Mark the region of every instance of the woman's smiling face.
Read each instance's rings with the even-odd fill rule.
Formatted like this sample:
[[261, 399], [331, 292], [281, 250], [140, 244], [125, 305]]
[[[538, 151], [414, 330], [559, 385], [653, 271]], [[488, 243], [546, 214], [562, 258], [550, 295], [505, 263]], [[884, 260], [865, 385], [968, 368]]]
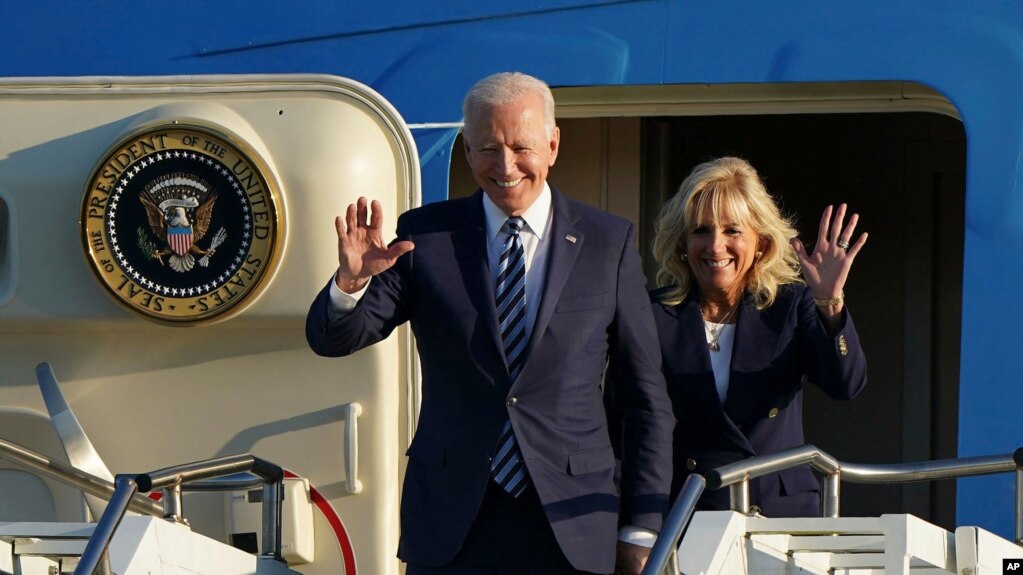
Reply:
[[716, 221], [709, 203], [699, 218], [699, 222], [686, 237], [686, 253], [689, 265], [702, 296], [707, 299], [717, 299], [726, 298], [734, 303], [736, 296], [740, 297], [746, 286], [747, 275], [755, 260], [758, 246], [758, 236], [749, 224], [723, 210], [719, 212]]

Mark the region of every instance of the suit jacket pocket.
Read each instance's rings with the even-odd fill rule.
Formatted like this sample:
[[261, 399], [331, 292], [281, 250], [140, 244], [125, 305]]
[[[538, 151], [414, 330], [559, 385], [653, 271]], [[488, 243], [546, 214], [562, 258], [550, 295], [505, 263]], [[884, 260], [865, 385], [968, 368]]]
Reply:
[[782, 486], [783, 495], [792, 495], [809, 492], [820, 492], [820, 483], [816, 477], [808, 467], [798, 467], [779, 472], [780, 481]]
[[601, 471], [610, 469], [614, 467], [614, 455], [611, 446], [607, 446], [573, 453], [569, 455], [568, 460], [569, 473], [572, 475], [579, 475]]
[[599, 294], [585, 295], [577, 297], [560, 298], [555, 308], [555, 313], [577, 312], [603, 308], [606, 304], [607, 294], [608, 293], [604, 292]]
[[436, 466], [443, 466], [445, 463], [445, 451], [444, 447], [441, 443], [420, 434], [415, 436], [412, 443], [405, 454], [412, 460], [424, 464]]

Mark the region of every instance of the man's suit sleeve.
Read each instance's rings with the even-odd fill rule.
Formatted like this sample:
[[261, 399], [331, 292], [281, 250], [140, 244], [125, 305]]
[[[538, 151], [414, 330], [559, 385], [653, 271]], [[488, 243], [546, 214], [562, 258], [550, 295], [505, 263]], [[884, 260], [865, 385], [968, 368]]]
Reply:
[[660, 531], [663, 515], [667, 512], [672, 469], [672, 435], [675, 422], [660, 365], [660, 350], [639, 256], [634, 246], [634, 229], [630, 224], [625, 244], [622, 248], [618, 271], [616, 312], [610, 335], [610, 359], [606, 383], [614, 388], [607, 390], [614, 411], [621, 416], [622, 448], [621, 506], [619, 523]]
[[[400, 257], [394, 266], [373, 278], [366, 292], [353, 310], [343, 316], [331, 319], [328, 310], [330, 304], [330, 283], [326, 284], [314, 300], [307, 315], [306, 328], [306, 338], [312, 350], [320, 356], [339, 357], [348, 355], [384, 339], [397, 327], [409, 319], [409, 276], [413, 263], [414, 250]], [[403, 215], [398, 221], [398, 238], [409, 239], [408, 223]]]

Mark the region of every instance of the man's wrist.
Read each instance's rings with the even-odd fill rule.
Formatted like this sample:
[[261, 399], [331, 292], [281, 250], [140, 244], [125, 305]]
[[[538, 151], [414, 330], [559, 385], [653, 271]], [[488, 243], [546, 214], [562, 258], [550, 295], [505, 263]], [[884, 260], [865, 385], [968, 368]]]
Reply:
[[335, 320], [351, 312], [365, 294], [369, 286], [369, 281], [359, 290], [349, 294], [345, 292], [339, 287], [335, 275], [335, 281], [331, 282], [328, 292], [329, 303], [327, 313], [328, 319]]
[[657, 538], [658, 532], [636, 526], [626, 525], [620, 528], [618, 534], [618, 540], [624, 542], [648, 548], [652, 548]]
[[351, 295], [363, 290], [370, 280], [368, 278], [352, 279], [342, 278], [339, 270], [335, 275], [334, 282], [338, 289], [347, 294]]

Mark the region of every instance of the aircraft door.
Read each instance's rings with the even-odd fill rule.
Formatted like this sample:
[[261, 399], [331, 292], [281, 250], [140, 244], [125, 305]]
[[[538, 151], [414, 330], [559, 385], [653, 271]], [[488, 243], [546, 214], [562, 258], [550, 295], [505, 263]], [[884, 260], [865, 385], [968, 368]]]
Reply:
[[[333, 218], [363, 194], [383, 203], [391, 233], [396, 216], [421, 202], [418, 157], [411, 135], [398, 112], [370, 88], [339, 77], [317, 75], [19, 79], [0, 80], [0, 381], [0, 405], [45, 411], [32, 377], [37, 363], [49, 361], [61, 381], [69, 403], [113, 473], [137, 472], [247, 451], [307, 478], [315, 488], [315, 560], [295, 568], [307, 574], [397, 573], [398, 504], [402, 460], [407, 443], [413, 382], [411, 334], [404, 327], [370, 349], [343, 359], [320, 359], [309, 350], [304, 338], [305, 312], [338, 265]], [[184, 512], [196, 530], [228, 542], [231, 511], [228, 496], [204, 494], [186, 500]]]

